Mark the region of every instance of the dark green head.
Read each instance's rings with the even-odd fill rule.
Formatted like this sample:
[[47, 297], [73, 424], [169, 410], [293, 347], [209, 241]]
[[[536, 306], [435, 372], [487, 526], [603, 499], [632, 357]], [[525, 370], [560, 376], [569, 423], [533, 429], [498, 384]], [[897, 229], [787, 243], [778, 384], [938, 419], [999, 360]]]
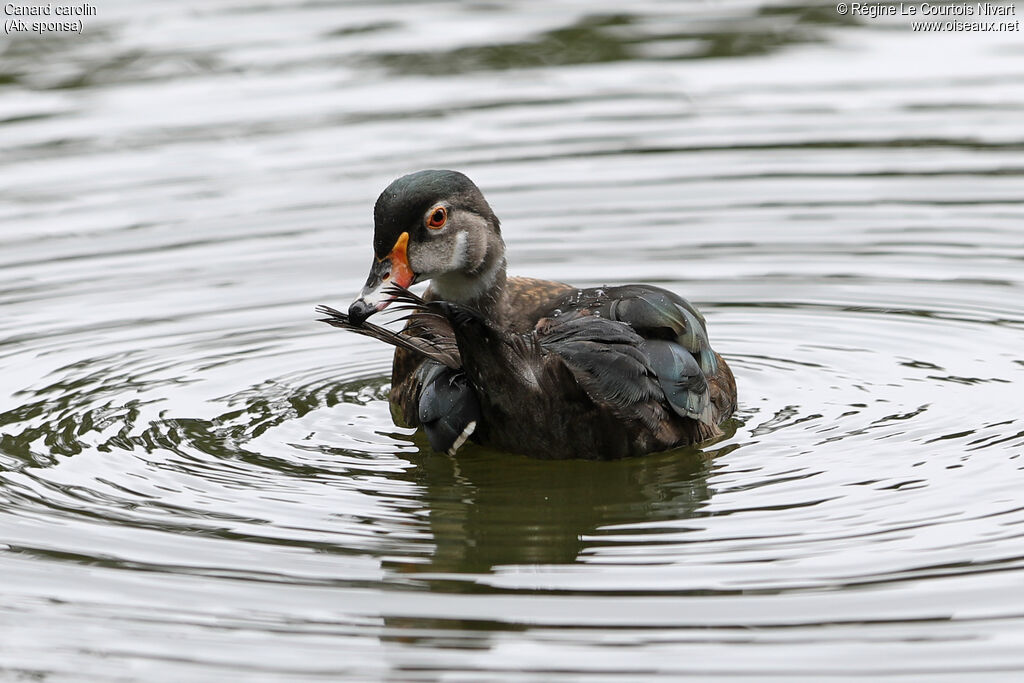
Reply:
[[423, 170], [403, 176], [393, 181], [378, 197], [374, 210], [374, 253], [380, 259], [389, 253], [403, 232], [409, 232], [411, 242], [417, 242], [437, 231], [436, 221], [431, 225], [431, 209], [440, 205], [448, 211], [447, 220], [455, 220], [454, 212], [467, 212], [489, 221], [498, 232], [498, 220], [476, 185], [465, 175], [457, 171], [447, 170]]
[[417, 282], [432, 279], [435, 293], [444, 298], [465, 303], [473, 301], [493, 285], [499, 268], [504, 269], [504, 246], [501, 240], [499, 221], [477, 186], [464, 173], [448, 170], [424, 170], [397, 178], [381, 193], [374, 207], [374, 263], [360, 297], [351, 305], [349, 314], [357, 323], [388, 305], [390, 298], [382, 291], [388, 283], [407, 287]]

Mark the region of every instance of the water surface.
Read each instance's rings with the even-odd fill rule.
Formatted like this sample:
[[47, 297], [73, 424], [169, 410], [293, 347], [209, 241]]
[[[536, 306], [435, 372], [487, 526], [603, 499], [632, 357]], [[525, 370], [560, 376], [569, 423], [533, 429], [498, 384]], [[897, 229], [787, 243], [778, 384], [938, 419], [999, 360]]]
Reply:
[[[149, 3], [107, 1], [80, 37], [5, 37], [0, 56], [0, 537], [0, 672], [16, 678], [126, 680], [665, 680], [691, 674], [741, 680], [1016, 678], [1024, 668], [1024, 416], [1024, 51], [1016, 34], [912, 33], [904, 21], [839, 18], [830, 4], [537, 2]], [[502, 219], [512, 273], [592, 285], [653, 282], [690, 298], [706, 313], [713, 343], [736, 371], [742, 405], [730, 436], [715, 445], [617, 462], [548, 462], [468, 447], [455, 458], [430, 453], [422, 436], [392, 425], [387, 404], [390, 349], [315, 322], [315, 304], [348, 305], [370, 264], [371, 204], [390, 179], [419, 168], [460, 168], [478, 182]]]

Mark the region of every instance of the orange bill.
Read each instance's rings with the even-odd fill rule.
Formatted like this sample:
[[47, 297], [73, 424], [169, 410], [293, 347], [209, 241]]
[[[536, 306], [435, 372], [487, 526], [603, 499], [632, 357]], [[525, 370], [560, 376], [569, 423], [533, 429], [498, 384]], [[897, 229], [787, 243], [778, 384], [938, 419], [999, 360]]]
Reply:
[[354, 324], [359, 325], [373, 314], [386, 308], [394, 297], [385, 292], [386, 287], [392, 284], [402, 287], [408, 287], [415, 282], [416, 276], [410, 266], [408, 258], [408, 250], [409, 233], [403, 231], [386, 257], [376, 259], [372, 265], [368, 277], [359, 297], [349, 306], [349, 318]]

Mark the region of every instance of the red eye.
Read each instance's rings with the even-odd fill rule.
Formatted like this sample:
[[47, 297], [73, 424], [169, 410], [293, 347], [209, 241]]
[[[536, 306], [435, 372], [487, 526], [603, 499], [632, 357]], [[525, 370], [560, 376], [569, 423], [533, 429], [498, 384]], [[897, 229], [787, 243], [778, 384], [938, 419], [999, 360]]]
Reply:
[[427, 221], [428, 227], [432, 229], [439, 229], [443, 227], [447, 220], [447, 212], [445, 208], [439, 206], [432, 211]]

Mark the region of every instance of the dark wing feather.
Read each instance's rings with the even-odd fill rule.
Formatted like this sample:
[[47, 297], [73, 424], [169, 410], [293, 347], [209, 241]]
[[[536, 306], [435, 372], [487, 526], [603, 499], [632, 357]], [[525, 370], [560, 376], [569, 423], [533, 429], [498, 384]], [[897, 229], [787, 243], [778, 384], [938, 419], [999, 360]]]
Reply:
[[647, 340], [644, 344], [644, 350], [672, 409], [679, 415], [695, 419], [709, 425], [714, 424], [708, 382], [703, 372], [694, 357], [685, 349], [674, 342], [661, 340]]
[[557, 355], [565, 364], [577, 382], [597, 405], [608, 407], [619, 418], [640, 420], [649, 431], [658, 431], [660, 421], [666, 414], [660, 403], [664, 400], [664, 393], [646, 355], [642, 351], [643, 339], [627, 325], [595, 316], [570, 313], [557, 321], [546, 321], [538, 335], [540, 346], [546, 351]]
[[672, 292], [654, 286], [633, 284], [611, 287], [602, 287], [577, 290], [563, 297], [556, 305], [556, 309], [564, 309], [589, 311], [602, 317], [627, 323], [643, 337], [649, 339], [672, 339], [694, 355], [706, 375], [715, 375], [718, 370], [717, 360], [709, 342], [704, 318], [695, 307], [686, 300]]
[[[554, 312], [559, 317], [543, 320], [537, 329], [559, 339], [569, 336], [580, 340], [589, 333], [579, 331], [577, 321], [607, 320], [626, 324], [621, 326], [633, 333], [635, 339], [618, 341], [633, 346], [632, 353], [640, 355], [662, 392], [659, 397], [676, 414], [693, 419], [710, 426], [716, 423], [708, 380], [719, 372], [718, 359], [709, 343], [704, 318], [689, 302], [669, 291], [646, 285], [626, 285], [620, 286], [577, 290], [563, 298]], [[639, 381], [627, 374], [617, 373], [623, 381]], [[607, 330], [592, 325], [590, 330], [608, 334]], [[592, 362], [602, 357], [591, 357]], [[624, 394], [615, 394], [620, 399]]]
[[417, 372], [422, 388], [418, 403], [418, 418], [434, 451], [454, 453], [477, 427], [481, 418], [479, 402], [469, 383], [465, 373], [460, 370], [454, 370], [427, 360]]
[[629, 285], [608, 289], [610, 301], [607, 305], [608, 317], [628, 323], [646, 337], [645, 331], [650, 331], [658, 338], [657, 330], [671, 331], [671, 337], [697, 358], [701, 368], [708, 376], [717, 373], [717, 361], [709, 343], [704, 317], [687, 300], [667, 290], [643, 285]]

